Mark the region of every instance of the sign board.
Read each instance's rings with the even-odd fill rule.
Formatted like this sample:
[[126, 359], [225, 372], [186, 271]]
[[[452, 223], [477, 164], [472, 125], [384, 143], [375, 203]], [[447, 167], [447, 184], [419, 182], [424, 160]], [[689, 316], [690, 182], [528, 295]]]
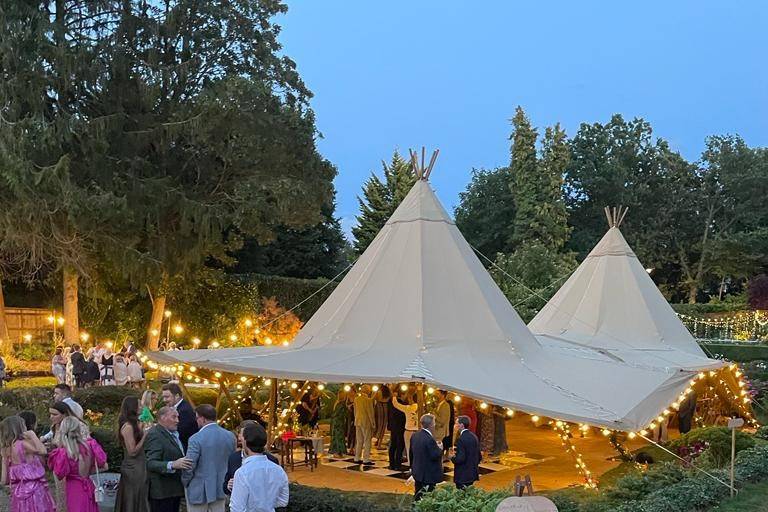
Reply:
[[728, 428], [730, 429], [734, 429], [742, 427], [744, 424], [744, 420], [741, 418], [730, 418], [728, 422]]
[[510, 497], [503, 500], [496, 508], [496, 512], [558, 512], [556, 507], [552, 501], [545, 497], [541, 496], [533, 496], [529, 497]]

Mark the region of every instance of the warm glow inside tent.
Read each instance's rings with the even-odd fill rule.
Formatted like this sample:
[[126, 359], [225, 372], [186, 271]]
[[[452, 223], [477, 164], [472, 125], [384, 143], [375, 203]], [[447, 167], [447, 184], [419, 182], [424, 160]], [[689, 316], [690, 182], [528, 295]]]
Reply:
[[[162, 364], [183, 364], [237, 374], [326, 382], [367, 382], [372, 383], [419, 382], [534, 415], [628, 431], [643, 429], [678, 397], [701, 368], [718, 368], [720, 363], [706, 359], [690, 338], [681, 337], [683, 326], [655, 313], [668, 307], [656, 289], [621, 284], [622, 280], [650, 280], [617, 231], [612, 230], [580, 268], [534, 322], [539, 341], [531, 333], [489, 275], [438, 200], [422, 172], [419, 180], [353, 267], [288, 347], [255, 347], [151, 353], [150, 358]], [[629, 260], [615, 269], [600, 262], [604, 254]], [[578, 277], [594, 266], [602, 284]], [[578, 282], [581, 302], [568, 293]], [[607, 304], [600, 293], [610, 293], [618, 304]]]

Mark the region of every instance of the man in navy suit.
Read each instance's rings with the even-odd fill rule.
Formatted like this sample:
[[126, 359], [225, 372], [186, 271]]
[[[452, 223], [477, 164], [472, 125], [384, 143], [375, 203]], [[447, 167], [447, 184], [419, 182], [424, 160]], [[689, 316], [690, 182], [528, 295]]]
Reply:
[[442, 454], [443, 456], [442, 442], [434, 439], [435, 417], [430, 414], [425, 414], [420, 418], [421, 429], [412, 436], [410, 442], [410, 450], [411, 472], [415, 482], [415, 501], [420, 500], [424, 493], [434, 490], [436, 484], [443, 481]]
[[181, 389], [179, 385], [175, 383], [167, 383], [162, 388], [162, 399], [166, 405], [175, 409], [178, 413], [178, 433], [185, 452], [187, 451], [189, 438], [199, 430], [195, 412], [192, 407], [183, 397]]
[[481, 454], [477, 437], [469, 428], [471, 424], [471, 419], [467, 416], [459, 416], [456, 421], [456, 427], [459, 433], [457, 439], [455, 449], [455, 455], [450, 459], [454, 465], [454, 483], [458, 489], [463, 489], [470, 486], [479, 479], [478, 467], [481, 460]]

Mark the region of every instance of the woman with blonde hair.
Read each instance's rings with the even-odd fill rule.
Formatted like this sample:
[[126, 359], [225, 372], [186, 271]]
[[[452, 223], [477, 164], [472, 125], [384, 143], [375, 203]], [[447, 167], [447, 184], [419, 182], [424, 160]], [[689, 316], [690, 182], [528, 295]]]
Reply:
[[40, 457], [46, 454], [46, 448], [33, 431], [27, 430], [24, 420], [18, 416], [11, 416], [0, 422], [0, 451], [2, 455], [2, 468], [0, 476], [0, 482], [10, 485], [10, 512], [51, 512], [55, 510], [54, 502], [48, 488], [44, 467], [41, 462]]
[[49, 466], [58, 480], [65, 481], [67, 510], [82, 512], [99, 512], [98, 506], [95, 499], [95, 487], [90, 477], [91, 473], [97, 469], [103, 471], [107, 470], [106, 455], [99, 443], [92, 438], [83, 436], [79, 419], [73, 417], [66, 417], [62, 421], [54, 437], [54, 443], [57, 447], [50, 454], [48, 460]]
[[142, 424], [144, 430], [156, 422], [152, 412], [155, 407], [157, 396], [157, 394], [154, 390], [148, 389], [143, 392], [140, 403], [141, 409], [138, 419]]

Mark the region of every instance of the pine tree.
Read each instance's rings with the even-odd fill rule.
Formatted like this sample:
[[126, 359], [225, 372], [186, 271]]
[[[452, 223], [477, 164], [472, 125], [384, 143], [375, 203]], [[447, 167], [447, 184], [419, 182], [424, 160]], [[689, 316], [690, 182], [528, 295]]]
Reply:
[[382, 161], [384, 183], [374, 173], [364, 185], [363, 190], [363, 198], [358, 198], [361, 213], [357, 217], [358, 225], [351, 230], [355, 238], [354, 246], [357, 253], [362, 254], [391, 216], [413, 186], [417, 179], [410, 164], [396, 150], [389, 165]]
[[514, 222], [513, 247], [511, 254], [498, 254], [492, 274], [502, 290], [524, 320], [529, 321], [561, 285], [563, 280], [577, 266], [573, 254], [563, 252], [569, 233], [567, 213], [563, 197], [563, 176], [569, 161], [570, 154], [565, 132], [557, 125], [546, 129], [540, 159], [536, 153], [537, 134], [522, 109], [518, 106], [513, 122], [511, 171], [512, 175], [512, 190], [516, 209]]
[[524, 242], [537, 238], [537, 207], [538, 192], [541, 182], [536, 154], [537, 131], [532, 127], [528, 118], [523, 109], [518, 106], [512, 120], [513, 132], [510, 138], [512, 142], [511, 149], [511, 161], [510, 165], [511, 181], [510, 185], [514, 199], [516, 210], [512, 240], [513, 249]]

